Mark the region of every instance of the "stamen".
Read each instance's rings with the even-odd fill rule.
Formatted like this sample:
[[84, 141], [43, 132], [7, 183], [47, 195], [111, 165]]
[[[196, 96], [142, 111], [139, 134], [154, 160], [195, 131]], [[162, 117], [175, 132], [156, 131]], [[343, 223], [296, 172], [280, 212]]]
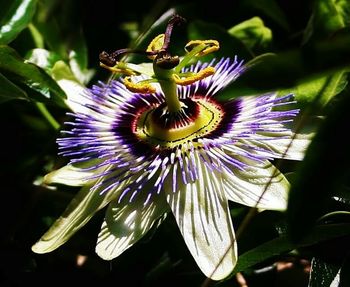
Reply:
[[[176, 84], [183, 86], [189, 85], [193, 83], [203, 79], [214, 74], [215, 72], [215, 68], [213, 67], [206, 67], [206, 68], [198, 72], [199, 73], [192, 74], [189, 76], [185, 74], [173, 74], [173, 77]], [[183, 78], [181, 78], [181, 76], [186, 76]]]
[[137, 83], [132, 82], [130, 77], [125, 77], [124, 80], [124, 84], [129, 91], [137, 93], [148, 94], [155, 93], [156, 91], [156, 89], [150, 84], [146, 82], [141, 81]]
[[200, 57], [216, 51], [220, 48], [219, 42], [215, 40], [193, 40], [189, 42], [186, 44], [185, 49], [187, 53], [176, 67], [174, 70], [177, 74], [196, 57]]
[[218, 41], [216, 40], [192, 40], [186, 44], [185, 48], [186, 52], [190, 52], [195, 48], [200, 45], [203, 45], [203, 49], [194, 56], [200, 57], [198, 56], [203, 56], [216, 51], [219, 50], [220, 46]]
[[137, 54], [146, 55], [150, 57], [154, 57], [157, 53], [157, 51], [146, 51], [135, 49], [130, 49], [126, 48], [124, 49], [120, 49], [110, 54], [108, 52], [104, 51], [99, 54], [100, 66], [109, 70], [112, 72], [117, 73], [121, 73], [127, 75], [134, 75], [138, 74], [128, 67], [126, 63], [117, 60], [121, 55], [128, 54]]
[[[164, 95], [168, 110], [170, 114], [177, 114], [181, 111], [182, 107], [177, 94], [177, 85], [189, 85], [216, 73], [214, 67], [208, 67], [196, 73], [181, 73], [180, 70], [185, 64], [189, 62], [191, 58], [205, 55], [219, 49], [219, 42], [215, 40], [194, 40], [189, 42], [185, 48], [187, 54], [181, 62], [178, 56], [172, 56], [169, 51], [170, 40], [174, 26], [185, 22], [185, 19], [180, 16], [175, 14], [168, 22], [165, 33], [155, 37], [148, 46], [146, 51], [142, 51], [134, 49], [120, 49], [110, 54], [104, 51], [100, 55], [101, 66], [115, 73], [120, 73], [128, 76], [124, 80], [125, 87], [132, 92], [147, 94], [156, 93], [156, 88], [152, 86], [150, 81], [141, 81], [136, 83], [131, 80], [130, 76], [144, 74], [159, 83], [161, 89]], [[118, 62], [118, 58], [122, 55], [128, 53], [134, 53], [146, 55], [153, 60], [153, 73], [145, 73], [145, 70], [136, 69], [126, 63]]]
[[128, 76], [137, 75], [137, 73], [125, 67], [121, 68], [120, 68], [116, 66], [112, 67], [105, 64], [101, 62], [100, 65], [102, 67], [114, 73], [118, 73], [123, 74]]

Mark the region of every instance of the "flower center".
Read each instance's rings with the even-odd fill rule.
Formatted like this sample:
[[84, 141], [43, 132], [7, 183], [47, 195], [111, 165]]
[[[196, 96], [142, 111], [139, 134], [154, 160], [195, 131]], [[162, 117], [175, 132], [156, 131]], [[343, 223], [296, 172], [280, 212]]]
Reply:
[[[129, 91], [140, 94], [160, 94], [164, 96], [162, 104], [148, 105], [138, 112], [132, 123], [132, 131], [140, 142], [145, 142], [151, 146], [170, 149], [190, 141], [195, 145], [200, 145], [198, 139], [215, 131], [224, 117], [224, 111], [218, 104], [206, 97], [198, 97], [183, 99], [178, 86], [187, 86], [211, 76], [215, 73], [215, 68], [208, 66], [199, 71], [186, 71], [182, 69], [192, 61], [219, 49], [219, 42], [215, 40], [192, 40], [185, 45], [186, 55], [182, 57], [171, 55], [169, 47], [171, 34], [174, 27], [186, 21], [181, 17], [175, 14], [169, 21], [164, 34], [157, 35], [150, 43], [145, 51], [129, 49], [121, 49], [112, 53], [102, 52], [100, 56], [100, 65], [114, 72], [126, 75], [123, 82]], [[153, 61], [152, 67], [126, 63], [119, 61], [120, 56], [128, 53], [135, 53], [144, 54]], [[133, 76], [145, 75], [142, 79]]]
[[213, 132], [220, 123], [224, 115], [223, 109], [216, 103], [206, 98], [202, 97], [200, 98], [184, 99], [180, 101], [182, 109], [175, 113], [169, 112], [167, 105], [164, 103], [156, 107], [147, 110], [141, 113], [136, 119], [133, 125], [135, 134], [140, 140], [145, 141], [152, 145], [170, 149], [188, 142], [192, 142], [196, 145], [198, 145], [198, 139]]
[[[103, 52], [99, 55], [101, 66], [108, 69], [113, 72], [127, 75], [124, 79], [124, 83], [127, 89], [134, 93], [149, 94], [158, 92], [153, 84], [158, 83], [163, 94], [169, 112], [175, 114], [182, 113], [182, 107], [177, 90], [177, 85], [186, 86], [194, 83], [214, 74], [216, 70], [212, 67], [208, 67], [196, 72], [183, 72], [182, 70], [190, 61], [195, 60], [200, 57], [219, 50], [219, 42], [215, 40], [192, 40], [186, 44], [185, 48], [186, 54], [181, 60], [179, 56], [170, 54], [169, 48], [172, 31], [174, 27], [185, 22], [185, 19], [176, 14], [169, 21], [164, 34], [160, 34], [153, 39], [145, 51], [134, 49], [120, 49], [112, 53]], [[134, 53], [143, 54], [153, 60], [152, 70], [143, 66], [126, 63], [119, 61], [119, 57], [129, 53]], [[136, 82], [131, 77], [137, 75], [145, 75], [145, 79]]]

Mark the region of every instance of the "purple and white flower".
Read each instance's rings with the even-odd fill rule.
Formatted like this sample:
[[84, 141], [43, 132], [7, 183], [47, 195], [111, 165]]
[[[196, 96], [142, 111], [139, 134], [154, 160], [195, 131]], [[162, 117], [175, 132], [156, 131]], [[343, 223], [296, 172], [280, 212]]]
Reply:
[[[237, 261], [237, 246], [228, 205], [229, 200], [247, 206], [273, 210], [286, 210], [289, 184], [282, 173], [270, 161], [280, 157], [297, 161], [302, 159], [309, 140], [292, 132], [288, 126], [298, 114], [298, 110], [293, 107], [293, 95], [279, 97], [274, 93], [224, 100], [220, 99], [220, 92], [244, 72], [244, 65], [236, 59], [224, 58], [208, 63], [198, 63], [179, 71], [184, 75], [195, 75], [211, 66], [215, 72], [183, 85], [176, 85], [178, 108], [174, 113], [170, 111], [163, 77], [151, 83], [155, 90], [146, 94], [131, 91], [122, 80], [113, 80], [106, 84], [100, 83], [85, 92], [81, 97], [80, 103], [75, 103], [76, 110], [58, 142], [60, 154], [71, 159], [68, 165], [47, 175], [46, 182], [82, 187], [67, 209], [42, 238], [32, 248], [37, 253], [50, 252], [64, 243], [88, 221], [99, 210], [107, 206], [105, 217], [97, 240], [96, 253], [104, 259], [110, 260], [118, 256], [147, 233], [151, 227], [159, 224], [165, 213], [172, 212], [189, 250], [203, 273], [214, 280], [223, 279], [231, 273]], [[146, 81], [152, 77], [142, 76], [132, 76], [132, 81]]]

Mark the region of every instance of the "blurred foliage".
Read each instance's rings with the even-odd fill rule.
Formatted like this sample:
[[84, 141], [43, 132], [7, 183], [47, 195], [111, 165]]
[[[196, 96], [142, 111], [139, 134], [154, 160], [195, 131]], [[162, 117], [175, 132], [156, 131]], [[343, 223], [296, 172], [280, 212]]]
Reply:
[[[279, 168], [288, 173], [292, 183], [287, 214], [263, 211], [255, 214], [247, 228], [239, 229], [248, 211], [246, 207], [231, 205], [235, 228], [239, 231], [238, 243], [240, 256], [236, 270], [227, 281], [212, 283], [216, 286], [239, 286], [234, 275], [239, 272], [245, 276], [249, 286], [331, 286], [348, 286], [349, 278], [350, 198], [349, 163], [350, 157], [347, 139], [350, 121], [348, 111], [350, 96], [347, 84], [350, 61], [350, 4], [348, 0], [289, 1], [267, 0], [216, 1], [207, 5], [202, 1], [133, 1], [0, 0], [0, 117], [3, 124], [1, 178], [3, 231], [1, 246], [0, 286], [24, 286], [31, 283], [41, 286], [51, 284], [47, 279], [49, 275], [58, 283], [110, 283], [118, 286], [127, 281], [129, 285], [146, 286], [204, 286], [208, 284], [188, 252], [172, 216], [168, 216], [166, 222], [112, 262], [103, 261], [94, 254], [95, 242], [103, 214], [97, 216], [65, 245], [50, 254], [38, 255], [31, 252], [30, 247], [64, 209], [76, 191], [74, 188], [50, 189], [42, 184], [42, 177], [48, 172], [63, 165], [65, 160], [57, 156], [56, 139], [59, 127], [67, 118], [69, 93], [71, 88], [89, 86], [99, 80], [107, 81], [111, 75], [99, 67], [98, 55], [102, 50], [111, 51], [126, 47], [146, 47], [151, 38], [163, 31], [169, 17], [175, 12], [188, 19], [187, 25], [174, 30], [172, 52], [182, 55], [184, 46], [189, 39], [218, 39], [222, 47], [215, 55], [242, 59], [250, 69], [220, 95], [224, 99], [276, 90], [281, 94], [294, 93], [302, 112], [295, 128], [300, 131], [313, 130], [316, 134], [303, 162], [297, 164], [282, 160], [276, 163]], [[299, 283], [293, 273], [287, 274], [276, 267], [281, 262], [290, 262], [296, 271], [302, 260], [311, 262], [311, 275], [303, 271], [298, 273]], [[128, 60], [144, 61], [138, 56]]]

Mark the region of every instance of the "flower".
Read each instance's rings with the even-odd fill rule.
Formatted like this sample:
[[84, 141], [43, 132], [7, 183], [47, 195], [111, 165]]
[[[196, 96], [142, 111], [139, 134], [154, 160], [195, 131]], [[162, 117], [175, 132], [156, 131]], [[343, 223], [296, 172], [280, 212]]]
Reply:
[[190, 252], [205, 275], [215, 280], [223, 279], [232, 272], [237, 260], [237, 246], [228, 205], [229, 200], [245, 205], [265, 209], [282, 210], [286, 208], [289, 184], [286, 178], [269, 161], [275, 158], [302, 160], [308, 140], [292, 132], [286, 125], [299, 113], [297, 109], [287, 108], [293, 103], [291, 95], [277, 97], [275, 93], [224, 100], [217, 98], [222, 90], [244, 72], [245, 66], [236, 59], [225, 58], [207, 63], [198, 62], [190, 67], [182, 67], [189, 59], [212, 51], [217, 44], [214, 40], [190, 42], [187, 46], [188, 54], [181, 61], [170, 55], [166, 45], [169, 33], [155, 39], [148, 48], [147, 55], [153, 58], [153, 70], [143, 66], [126, 65], [116, 61], [117, 52], [113, 55], [104, 52], [101, 56], [102, 65], [112, 70], [129, 74], [126, 78], [98, 84], [86, 91], [80, 104], [79, 112], [71, 114], [73, 120], [67, 123], [68, 128], [58, 140], [61, 155], [71, 158], [70, 164], [47, 175], [46, 182], [63, 184], [82, 187], [65, 212], [33, 247], [33, 251], [39, 253], [50, 252], [64, 243], [98, 211], [108, 205], [96, 246], [97, 255], [107, 260], [115, 258], [146, 234], [151, 227], [159, 223], [165, 213], [171, 210]]

